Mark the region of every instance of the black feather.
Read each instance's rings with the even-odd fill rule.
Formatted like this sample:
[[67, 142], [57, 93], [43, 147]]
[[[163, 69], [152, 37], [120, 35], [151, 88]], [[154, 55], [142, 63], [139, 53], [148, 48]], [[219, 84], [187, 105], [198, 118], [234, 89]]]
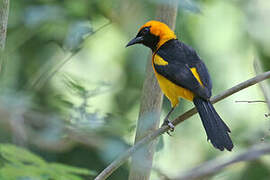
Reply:
[[193, 101], [201, 118], [204, 127], [207, 135], [208, 140], [212, 143], [214, 147], [222, 151], [224, 150], [224, 148], [230, 151], [231, 151], [234, 145], [233, 144], [231, 139], [229, 135], [230, 131], [230, 130], [217, 113], [210, 101], [197, 97], [195, 97]]
[[[165, 66], [154, 64], [154, 68], [158, 73], [174, 83], [189, 90], [195, 94], [195, 95], [199, 96], [204, 99], [210, 99], [211, 95], [212, 84], [210, 76], [207, 69], [205, 65], [196, 52], [193, 48], [176, 39], [172, 39], [163, 44], [157, 51], [156, 53], [169, 64]], [[191, 68], [196, 68], [203, 85], [203, 88], [194, 76], [190, 69]]]

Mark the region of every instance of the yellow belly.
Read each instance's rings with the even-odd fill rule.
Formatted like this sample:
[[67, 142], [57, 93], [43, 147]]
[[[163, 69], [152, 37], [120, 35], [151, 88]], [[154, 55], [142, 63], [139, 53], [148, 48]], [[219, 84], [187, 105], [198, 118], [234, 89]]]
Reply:
[[[193, 93], [190, 91], [175, 84], [156, 72], [154, 66], [153, 66], [156, 78], [157, 78], [159, 84], [162, 91], [169, 100], [170, 100], [172, 107], [176, 107], [179, 102], [179, 97], [192, 101], [194, 97], [194, 93]], [[169, 63], [165, 61], [160, 57], [161, 56], [156, 55], [153, 58], [153, 63], [160, 65], [166, 65]], [[202, 83], [196, 70], [196, 68], [191, 68], [192, 73], [202, 86]]]
[[165, 96], [170, 100], [172, 107], [176, 107], [179, 102], [179, 98], [181, 97], [188, 100], [192, 101], [194, 97], [194, 94], [190, 91], [175, 84], [156, 72], [155, 73], [156, 77], [159, 83], [161, 89]]

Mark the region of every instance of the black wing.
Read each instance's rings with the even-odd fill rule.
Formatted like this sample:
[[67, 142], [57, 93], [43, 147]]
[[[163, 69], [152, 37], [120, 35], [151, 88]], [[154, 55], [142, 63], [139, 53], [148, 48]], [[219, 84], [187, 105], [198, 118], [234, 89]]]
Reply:
[[[212, 85], [209, 73], [205, 65], [201, 60], [197, 54], [194, 49], [177, 40], [170, 40], [163, 45], [157, 52], [159, 56], [168, 62], [168, 65], [162, 66], [164, 65], [159, 65], [153, 64], [157, 72], [171, 81], [180, 86], [190, 90], [198, 96], [203, 97], [201, 98], [207, 99], [211, 97], [211, 93]], [[190, 69], [191, 68], [196, 68], [197, 72], [198, 73], [203, 84], [202, 87], [194, 76]]]
[[212, 86], [212, 82], [208, 71], [207, 68], [203, 62], [203, 61], [200, 60], [200, 62], [197, 62], [195, 65], [195, 69], [196, 67], [197, 73], [198, 73], [203, 84], [210, 92], [211, 94]]

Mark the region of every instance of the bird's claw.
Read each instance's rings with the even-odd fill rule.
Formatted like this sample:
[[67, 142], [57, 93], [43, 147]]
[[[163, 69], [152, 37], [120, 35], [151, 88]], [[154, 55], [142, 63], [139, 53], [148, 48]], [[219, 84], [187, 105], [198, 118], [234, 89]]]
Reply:
[[169, 120], [167, 124], [169, 127], [171, 132], [173, 132], [175, 128], [173, 124], [172, 124]]
[[171, 136], [172, 136], [171, 133], [172, 132], [174, 131], [175, 127], [168, 119], [165, 119], [162, 125], [163, 126], [167, 126], [165, 125], [169, 126], [169, 130], [167, 132], [168, 135]]

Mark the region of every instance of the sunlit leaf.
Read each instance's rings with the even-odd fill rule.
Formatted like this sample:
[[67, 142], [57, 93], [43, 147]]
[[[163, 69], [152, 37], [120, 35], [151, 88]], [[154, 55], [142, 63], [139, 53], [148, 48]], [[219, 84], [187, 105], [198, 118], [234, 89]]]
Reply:
[[13, 145], [9, 144], [1, 144], [0, 147], [0, 152], [2, 157], [8, 161], [9, 161], [13, 163], [23, 163], [40, 165], [44, 165], [45, 163], [45, 161], [41, 158], [30, 152], [25, 149], [17, 147]]
[[50, 163], [50, 167], [56, 170], [57, 171], [64, 173], [71, 173], [85, 175], [96, 175], [96, 172], [95, 171], [91, 171], [87, 169], [82, 168], [78, 168], [62, 164], [58, 163]]
[[66, 179], [73, 180], [82, 180], [82, 178], [77, 175], [91, 176], [95, 175], [95, 172], [84, 168], [79, 168], [66, 165], [58, 163], [48, 163], [40, 157], [23, 148], [10, 144], [0, 144], [0, 155], [1, 159], [0, 174], [0, 179], [15, 180], [47, 180], [51, 179], [58, 180]]
[[65, 76], [64, 79], [65, 85], [69, 88], [75, 92], [77, 92], [81, 94], [85, 94], [86, 93], [86, 89], [81, 85], [80, 84], [80, 83], [73, 78], [72, 78], [69, 76]]

